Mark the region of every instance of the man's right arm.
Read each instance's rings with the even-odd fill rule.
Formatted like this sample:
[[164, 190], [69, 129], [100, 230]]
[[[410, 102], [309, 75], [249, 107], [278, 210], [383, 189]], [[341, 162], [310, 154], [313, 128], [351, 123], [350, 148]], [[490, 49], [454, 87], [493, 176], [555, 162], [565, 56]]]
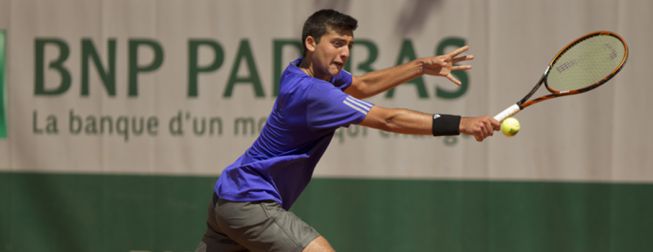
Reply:
[[[378, 106], [373, 106], [367, 114], [364, 120], [359, 124], [361, 125], [386, 131], [406, 134], [423, 135], [431, 135], [433, 131], [434, 115], [406, 109], [386, 108]], [[481, 117], [462, 117], [460, 121], [459, 130], [460, 133], [474, 136], [477, 141], [481, 141], [486, 138], [493, 135], [493, 131], [499, 130], [500, 123], [487, 115]]]

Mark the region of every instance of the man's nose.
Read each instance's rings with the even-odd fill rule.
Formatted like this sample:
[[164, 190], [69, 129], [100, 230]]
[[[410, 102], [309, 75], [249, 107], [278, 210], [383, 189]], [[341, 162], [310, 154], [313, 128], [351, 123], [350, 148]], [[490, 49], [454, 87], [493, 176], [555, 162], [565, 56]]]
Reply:
[[345, 48], [343, 49], [342, 49], [340, 55], [344, 58], [348, 58], [350, 54], [350, 48], [346, 46], [342, 48]]

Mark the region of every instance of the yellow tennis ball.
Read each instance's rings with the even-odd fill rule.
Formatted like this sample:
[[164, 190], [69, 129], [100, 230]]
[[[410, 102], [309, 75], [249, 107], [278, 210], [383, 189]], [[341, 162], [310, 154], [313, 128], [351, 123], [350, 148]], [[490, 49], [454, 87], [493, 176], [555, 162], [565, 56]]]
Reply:
[[501, 130], [504, 135], [509, 136], [513, 136], [517, 134], [519, 132], [520, 128], [520, 124], [518, 120], [514, 118], [511, 117], [506, 119], [501, 123]]

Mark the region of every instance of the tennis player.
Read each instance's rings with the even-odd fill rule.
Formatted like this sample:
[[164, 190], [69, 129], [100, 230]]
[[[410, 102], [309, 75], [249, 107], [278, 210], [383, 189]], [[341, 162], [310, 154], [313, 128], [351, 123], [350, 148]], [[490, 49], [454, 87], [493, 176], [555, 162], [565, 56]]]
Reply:
[[215, 184], [213, 197], [208, 212], [207, 229], [196, 251], [334, 251], [329, 242], [313, 228], [295, 215], [289, 210], [311, 179], [314, 169], [330, 142], [337, 128], [356, 124], [391, 132], [437, 136], [465, 134], [474, 136], [478, 142], [490, 136], [499, 128], [499, 122], [487, 116], [479, 117], [463, 117], [454, 115], [422, 113], [405, 109], [384, 108], [363, 100], [422, 75], [444, 76], [456, 84], [461, 84], [450, 71], [471, 69], [469, 65], [453, 65], [459, 62], [472, 60], [474, 56], [461, 54], [469, 48], [463, 47], [445, 55], [421, 58], [402, 65], [354, 77], [343, 68], [349, 56], [353, 41], [353, 33], [357, 26], [357, 19], [333, 10], [320, 10], [311, 15], [303, 26], [302, 39], [304, 46], [304, 53], [302, 57], [291, 62], [282, 74], [279, 94], [266, 123], [259, 136], [246, 152], [223, 171]]

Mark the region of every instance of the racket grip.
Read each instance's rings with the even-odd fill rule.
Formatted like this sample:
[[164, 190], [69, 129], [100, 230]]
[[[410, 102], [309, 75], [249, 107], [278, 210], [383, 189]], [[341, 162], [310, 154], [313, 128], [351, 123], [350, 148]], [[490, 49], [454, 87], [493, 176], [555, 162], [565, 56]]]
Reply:
[[500, 122], [509, 117], [515, 114], [521, 110], [519, 106], [520, 105], [514, 104], [513, 105], [507, 108], [501, 112], [494, 116], [494, 119]]

